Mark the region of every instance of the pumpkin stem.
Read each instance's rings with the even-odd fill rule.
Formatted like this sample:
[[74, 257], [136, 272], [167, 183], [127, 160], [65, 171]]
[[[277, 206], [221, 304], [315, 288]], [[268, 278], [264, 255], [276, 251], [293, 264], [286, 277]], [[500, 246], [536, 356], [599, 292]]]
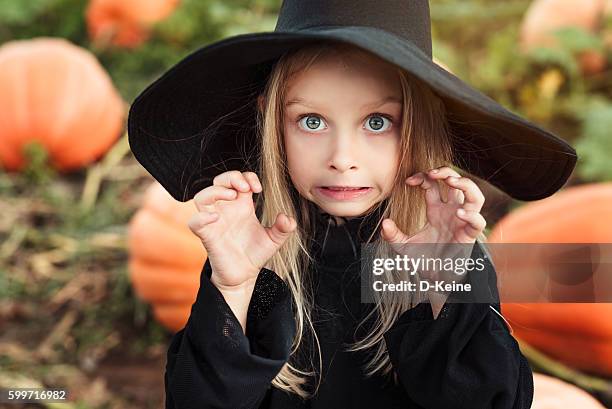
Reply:
[[104, 156], [103, 160], [99, 163], [89, 167], [87, 171], [87, 175], [81, 198], [81, 208], [86, 212], [94, 206], [97, 198], [102, 181], [119, 163], [130, 150], [129, 144], [126, 132], [115, 144], [108, 153]]

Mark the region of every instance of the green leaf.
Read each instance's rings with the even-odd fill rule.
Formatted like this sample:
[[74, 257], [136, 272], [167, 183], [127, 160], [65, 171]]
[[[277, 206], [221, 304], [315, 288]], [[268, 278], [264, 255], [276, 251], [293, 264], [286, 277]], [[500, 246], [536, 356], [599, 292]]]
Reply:
[[557, 65], [561, 67], [573, 77], [578, 76], [580, 72], [578, 64], [573, 54], [566, 48], [558, 48], [538, 47], [529, 52], [529, 58], [534, 62], [544, 65]]
[[0, 0], [0, 22], [11, 24], [23, 24], [29, 22], [47, 10], [56, 0], [24, 0], [20, 1], [16, 0]]
[[612, 138], [610, 134], [610, 129], [612, 129], [612, 104], [606, 101], [598, 100], [589, 104], [589, 108], [583, 111], [582, 135], [575, 145], [579, 158], [577, 169], [578, 174], [584, 179], [592, 181], [605, 181], [612, 180], [612, 168], [610, 164], [609, 156], [612, 151]]
[[555, 31], [553, 34], [560, 42], [563, 48], [565, 48], [572, 52], [578, 52], [588, 50], [592, 50], [603, 51], [604, 46], [602, 40], [599, 36], [579, 27], [566, 27]]

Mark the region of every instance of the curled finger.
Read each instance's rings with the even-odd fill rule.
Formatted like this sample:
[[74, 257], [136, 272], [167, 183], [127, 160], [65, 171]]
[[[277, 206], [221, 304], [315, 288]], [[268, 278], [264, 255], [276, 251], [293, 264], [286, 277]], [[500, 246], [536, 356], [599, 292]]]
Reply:
[[223, 187], [235, 189], [240, 192], [248, 192], [250, 189], [250, 185], [245, 177], [242, 172], [236, 170], [232, 171], [228, 171], [216, 176], [213, 180], [213, 185], [223, 186]]
[[482, 215], [479, 212], [466, 210], [461, 208], [457, 210], [457, 216], [462, 220], [468, 222], [464, 229], [467, 235], [471, 238], [475, 239], [485, 229], [486, 225], [486, 221]]
[[462, 207], [466, 210], [478, 212], [482, 209], [485, 199], [484, 195], [476, 183], [467, 177], [449, 177], [446, 181], [451, 186], [461, 190], [463, 192], [465, 200]]
[[237, 198], [237, 192], [233, 189], [218, 185], [213, 185], [197, 193], [194, 197], [194, 203], [198, 211], [204, 211], [211, 212], [215, 211], [214, 204], [219, 200], [224, 200], [229, 201]]
[[419, 186], [426, 191], [425, 197], [428, 204], [433, 205], [442, 203], [440, 195], [440, 191], [438, 183], [434, 180], [428, 177], [429, 176], [422, 172], [418, 172], [406, 179], [406, 183], [407, 183], [413, 186]]
[[433, 179], [444, 179], [450, 176], [458, 177], [462, 177], [461, 176], [458, 172], [451, 168], [447, 166], [443, 166], [441, 167], [432, 169], [428, 171], [428, 175]]
[[[427, 174], [431, 179], [441, 181], [446, 181], [447, 178], [452, 177], [461, 177], [461, 175], [455, 170], [448, 166], [442, 166], [438, 168], [430, 169]], [[449, 203], [463, 204], [464, 200], [464, 196], [462, 192], [458, 189], [451, 186], [447, 183], [445, 183], [444, 186], [445, 187], [444, 191], [446, 200], [444, 202]]]
[[188, 222], [188, 226], [192, 232], [202, 238], [201, 234], [201, 230], [206, 226], [217, 221], [219, 218], [219, 214], [215, 212], [195, 212], [191, 217]]
[[262, 186], [259, 179], [257, 174], [255, 172], [247, 171], [248, 172], [243, 172], [243, 175], [250, 185], [251, 190], [256, 193], [258, 193], [262, 191]]

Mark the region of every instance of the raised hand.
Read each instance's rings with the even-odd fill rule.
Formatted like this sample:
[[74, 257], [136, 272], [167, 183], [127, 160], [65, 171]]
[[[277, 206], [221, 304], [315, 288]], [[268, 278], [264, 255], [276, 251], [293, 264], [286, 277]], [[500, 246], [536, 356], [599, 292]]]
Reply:
[[[406, 179], [406, 183], [412, 186], [420, 186], [425, 192], [427, 224], [418, 232], [410, 237], [400, 230], [393, 220], [389, 218], [384, 220], [382, 224], [382, 237], [389, 242], [398, 253], [405, 253], [407, 247], [403, 244], [414, 243], [463, 244], [464, 252], [470, 251], [479, 234], [486, 228], [486, 221], [480, 213], [485, 200], [484, 196], [478, 187], [471, 179], [463, 177], [451, 168], [445, 166], [436, 169], [432, 169], [426, 173], [418, 172]], [[443, 180], [449, 187], [446, 201], [443, 202], [437, 180]], [[426, 278], [437, 278], [431, 276]]]
[[253, 286], [260, 270], [277, 251], [296, 228], [297, 224], [295, 220], [284, 214], [277, 215], [275, 222], [271, 227], [264, 227], [256, 217], [252, 194], [262, 192], [262, 187], [257, 175], [253, 172], [227, 171], [215, 177], [212, 185], [195, 194], [194, 201], [198, 211], [188, 222], [189, 227], [201, 240], [207, 251], [212, 269], [211, 282], [221, 290], [230, 290], [245, 286]]

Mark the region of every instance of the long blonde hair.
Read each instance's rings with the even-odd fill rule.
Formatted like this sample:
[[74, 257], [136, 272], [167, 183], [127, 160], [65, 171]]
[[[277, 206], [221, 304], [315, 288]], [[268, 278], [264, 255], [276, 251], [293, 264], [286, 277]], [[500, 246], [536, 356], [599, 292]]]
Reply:
[[[268, 267], [277, 273], [288, 284], [295, 307], [294, 312], [296, 331], [291, 350], [292, 357], [297, 352], [307, 330], [314, 337], [317, 351], [319, 374], [322, 366], [320, 348], [311, 318], [313, 302], [305, 284], [308, 280], [309, 264], [312, 260], [307, 243], [312, 234], [308, 200], [296, 194], [289, 176], [283, 138], [283, 110], [287, 83], [291, 77], [306, 69], [319, 58], [326, 55], [342, 56], [344, 52], [367, 52], [347, 44], [334, 42], [322, 42], [306, 46], [286, 54], [274, 65], [263, 93], [263, 103], [258, 113], [258, 129], [261, 139], [261, 153], [258, 165], [263, 192], [257, 199], [261, 212], [260, 221], [267, 226], [272, 225], [278, 213], [282, 212], [296, 219], [298, 223], [297, 229], [268, 263]], [[404, 180], [415, 172], [445, 165], [452, 166], [452, 148], [443, 103], [429, 87], [416, 79], [403, 69], [396, 67], [403, 96], [402, 122], [399, 163], [393, 188], [383, 210], [383, 218], [392, 218], [404, 233], [411, 235], [422, 229], [426, 221], [424, 191], [406, 186]], [[368, 350], [372, 352], [372, 358], [364, 367], [365, 376], [371, 376], [376, 373], [390, 374], [392, 369], [383, 336], [401, 314], [421, 301], [423, 295], [418, 292], [408, 297], [402, 292], [388, 291], [379, 296], [372, 311], [374, 315], [374, 324], [369, 334], [349, 347], [349, 351]], [[296, 367], [290, 358], [272, 382], [274, 386], [305, 398], [309, 397], [309, 392], [304, 388], [306, 377], [315, 375], [316, 371]], [[388, 243], [383, 240], [376, 240], [371, 257], [390, 257], [394, 254]], [[318, 382], [313, 394], [317, 392], [321, 380], [319, 376]], [[439, 184], [444, 193], [445, 185]], [[402, 279], [415, 280], [408, 276]], [[364, 324], [370, 315], [359, 324]]]

